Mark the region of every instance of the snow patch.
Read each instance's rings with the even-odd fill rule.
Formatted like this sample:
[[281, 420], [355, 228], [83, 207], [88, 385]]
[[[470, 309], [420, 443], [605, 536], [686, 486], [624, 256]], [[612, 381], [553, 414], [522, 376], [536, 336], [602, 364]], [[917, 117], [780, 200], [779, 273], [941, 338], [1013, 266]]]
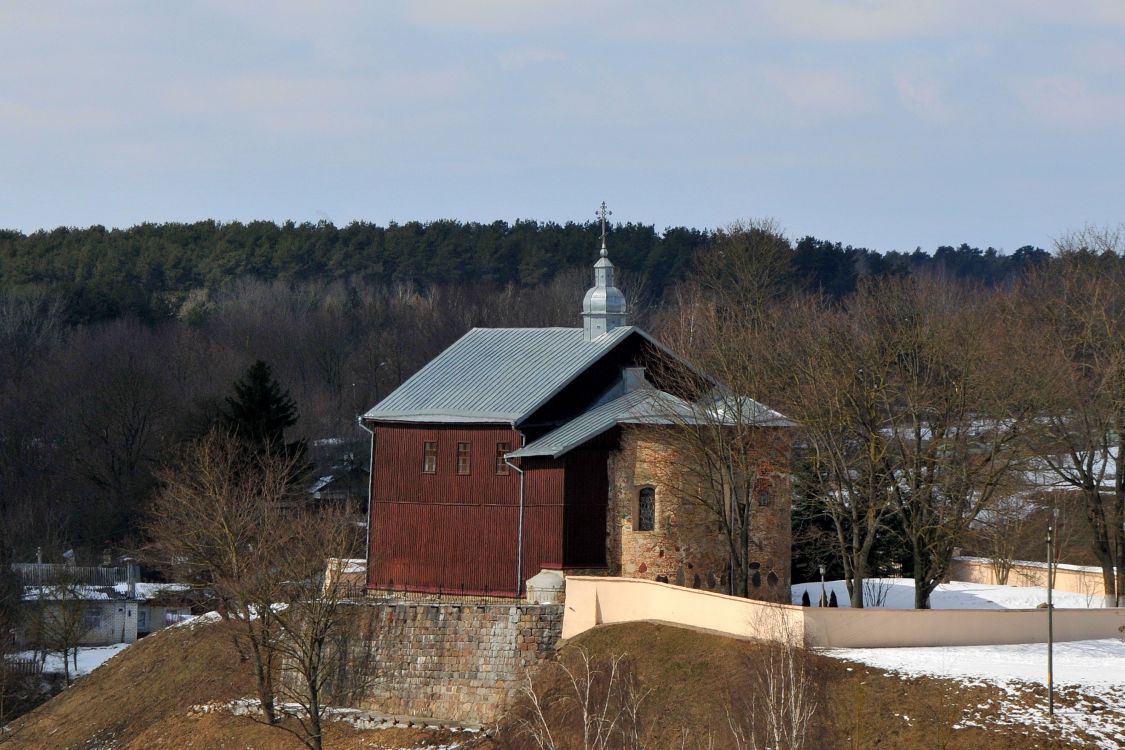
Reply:
[[[1047, 593], [1044, 587], [1024, 587], [993, 585], [962, 582], [950, 582], [939, 585], [930, 596], [930, 604], [932, 609], [1034, 609], [1047, 602]], [[869, 579], [870, 588], [883, 590], [886, 595], [882, 607], [893, 609], [912, 609], [914, 605], [914, 583], [912, 579], [890, 578]], [[1052, 594], [1055, 609], [1103, 608], [1103, 597], [1055, 590]], [[792, 603], [800, 605], [803, 592], [807, 592], [812, 603], [816, 606], [821, 593], [821, 583], [813, 582], [792, 585]], [[849, 607], [849, 596], [845, 581], [835, 580], [824, 583], [828, 597], [835, 591], [839, 607]], [[872, 605], [865, 600], [865, 606]]]
[[820, 652], [831, 657], [859, 662], [900, 675], [934, 677], [953, 680], [967, 686], [991, 685], [1003, 689], [1004, 697], [996, 704], [986, 702], [969, 708], [956, 726], [988, 728], [997, 724], [1016, 726], [1033, 726], [1058, 732], [1064, 740], [1077, 743], [1091, 738], [1099, 748], [1121, 748], [1125, 742], [1125, 639], [1105, 639], [1054, 644], [1054, 674], [1056, 689], [1056, 708], [1053, 723], [1048, 713], [1045, 686], [1046, 674], [1046, 644], [868, 649], [825, 649]]
[[[89, 674], [113, 657], [120, 653], [131, 644], [119, 643], [106, 646], [90, 647], [79, 647], [77, 657], [77, 668], [75, 668], [74, 657], [70, 657], [71, 676], [79, 676]], [[61, 656], [56, 653], [46, 655], [43, 672], [63, 673], [64, 669]], [[34, 659], [36, 655], [34, 651], [26, 651], [13, 655], [18, 659]]]

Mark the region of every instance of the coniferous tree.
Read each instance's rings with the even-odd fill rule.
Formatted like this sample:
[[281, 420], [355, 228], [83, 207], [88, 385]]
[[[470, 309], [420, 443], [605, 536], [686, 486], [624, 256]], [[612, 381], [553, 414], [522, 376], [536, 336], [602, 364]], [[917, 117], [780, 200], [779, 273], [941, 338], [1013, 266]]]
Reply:
[[278, 448], [284, 444], [284, 431], [297, 423], [298, 413], [295, 402], [273, 377], [271, 369], [265, 362], [257, 360], [233, 386], [235, 395], [226, 397], [226, 406], [222, 414], [222, 422], [235, 436], [255, 445]]

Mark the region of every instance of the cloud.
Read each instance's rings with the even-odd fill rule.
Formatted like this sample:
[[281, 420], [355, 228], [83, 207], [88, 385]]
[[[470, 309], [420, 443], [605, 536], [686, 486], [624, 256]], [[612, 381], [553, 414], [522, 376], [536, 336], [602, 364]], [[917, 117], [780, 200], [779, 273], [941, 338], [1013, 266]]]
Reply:
[[554, 49], [540, 48], [517, 48], [505, 50], [497, 54], [497, 59], [502, 70], [511, 71], [542, 63], [566, 61], [567, 57], [563, 52]]
[[923, 36], [946, 32], [965, 23], [957, 3], [952, 0], [916, 0], [912, 2], [897, 0], [864, 0], [848, 2], [829, 0], [812, 0], [808, 2], [781, 1], [766, 3], [768, 15], [790, 36], [842, 41], [871, 41]]
[[1086, 41], [1074, 48], [1073, 55], [1075, 62], [1085, 70], [1091, 73], [1100, 74], [1125, 72], [1125, 46], [1116, 38]]
[[399, 129], [418, 127], [430, 121], [429, 112], [449, 110], [473, 89], [475, 79], [466, 69], [449, 67], [429, 70], [394, 70], [361, 77], [310, 75], [280, 75], [262, 72], [239, 74], [205, 82], [197, 79], [182, 81], [166, 90], [162, 96], [163, 105], [170, 113], [205, 123], [223, 121], [232, 127], [247, 126], [274, 133], [302, 133], [318, 136], [334, 136], [359, 133], [395, 122]]
[[591, 0], [573, 0], [567, 3], [560, 0], [537, 0], [531, 3], [524, 0], [475, 0], [471, 3], [460, 0], [413, 0], [407, 4], [406, 13], [415, 23], [424, 26], [450, 26], [464, 29], [487, 32], [510, 32], [549, 29], [583, 22], [595, 24], [600, 16], [604, 17], [604, 10]]
[[758, 68], [757, 73], [772, 91], [787, 107], [799, 115], [814, 114], [830, 114], [836, 116], [861, 114], [871, 110], [874, 105], [874, 98], [854, 72], [840, 67], [767, 65]]
[[953, 106], [947, 101], [941, 84], [935, 79], [920, 75], [900, 72], [894, 75], [894, 83], [900, 104], [905, 109], [923, 120], [940, 123], [952, 120], [954, 116]]
[[1016, 93], [1026, 109], [1036, 118], [1057, 126], [1089, 128], [1118, 127], [1125, 121], [1125, 95], [1095, 90], [1086, 79], [1072, 76], [1054, 75], [1033, 78], [1016, 83]]

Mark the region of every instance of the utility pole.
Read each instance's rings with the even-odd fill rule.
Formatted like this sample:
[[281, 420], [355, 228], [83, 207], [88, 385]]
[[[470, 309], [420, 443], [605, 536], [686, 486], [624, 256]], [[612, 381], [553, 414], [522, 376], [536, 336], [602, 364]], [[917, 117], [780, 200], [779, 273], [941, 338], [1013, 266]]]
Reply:
[[1047, 529], [1047, 604], [1048, 626], [1047, 663], [1048, 709], [1052, 721], [1054, 710], [1053, 670], [1053, 602], [1052, 598], [1053, 582], [1053, 561], [1054, 557], [1053, 542], [1054, 527], [1057, 519], [1057, 509], [1053, 508]]

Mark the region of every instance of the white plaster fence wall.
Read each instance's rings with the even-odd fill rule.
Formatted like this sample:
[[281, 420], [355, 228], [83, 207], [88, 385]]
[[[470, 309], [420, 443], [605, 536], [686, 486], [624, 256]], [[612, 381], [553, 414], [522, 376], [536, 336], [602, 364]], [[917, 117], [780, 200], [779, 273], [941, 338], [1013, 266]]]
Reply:
[[[810, 647], [883, 647], [977, 645], [1046, 642], [1047, 610], [916, 610], [816, 608], [771, 604], [645, 580], [603, 577], [567, 576], [562, 638], [570, 638], [598, 625], [643, 621], [661, 622], [738, 637], [775, 640], [779, 637], [800, 638]], [[1064, 641], [1125, 637], [1125, 608], [1103, 609], [1056, 609], [1054, 615], [1055, 640]]]
[[804, 638], [802, 607], [774, 604], [639, 579], [593, 576], [567, 576], [562, 637], [570, 638], [597, 625], [643, 621], [656, 621], [744, 638], [772, 639], [782, 632], [793, 638]]
[[[1093, 601], [1104, 596], [1104, 584], [1101, 568], [1069, 565], [1058, 565], [1055, 570], [1054, 589], [1086, 595]], [[995, 569], [987, 558], [961, 556], [951, 559], [949, 574], [950, 580], [993, 585], [998, 585]], [[1014, 561], [1008, 576], [1007, 585], [1027, 587], [1046, 587], [1046, 563]]]

